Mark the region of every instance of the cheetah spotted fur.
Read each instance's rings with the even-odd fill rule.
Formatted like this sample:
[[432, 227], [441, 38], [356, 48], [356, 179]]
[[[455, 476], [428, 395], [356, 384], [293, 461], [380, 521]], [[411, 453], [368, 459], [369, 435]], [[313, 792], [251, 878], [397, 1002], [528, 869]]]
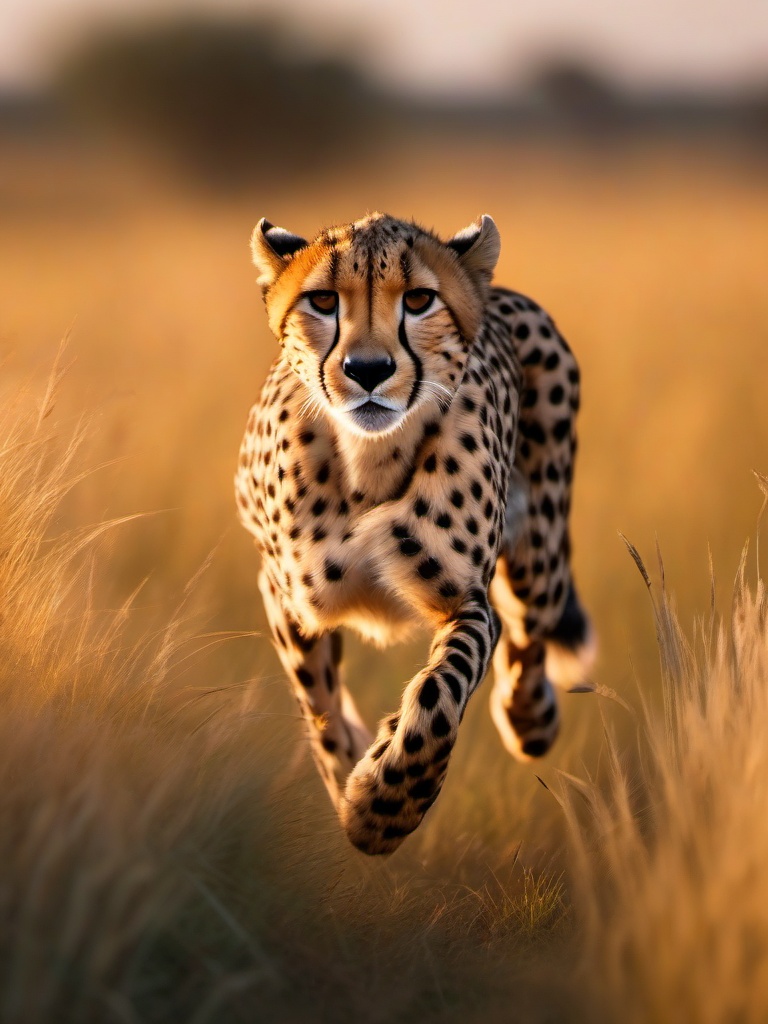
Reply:
[[[570, 577], [568, 526], [580, 374], [571, 351], [547, 314], [528, 298], [490, 284], [500, 249], [499, 231], [487, 215], [446, 242], [414, 224], [376, 213], [346, 226], [327, 229], [310, 242], [262, 219], [251, 236], [270, 326], [282, 348], [248, 420], [235, 479], [239, 515], [261, 552], [260, 587], [275, 645], [305, 717], [315, 761], [350, 841], [367, 854], [391, 853], [416, 828], [439, 794], [467, 703], [494, 660], [491, 714], [506, 747], [522, 761], [546, 754], [558, 733], [559, 713], [552, 682], [575, 682], [587, 670], [591, 654], [591, 631]], [[405, 687], [398, 711], [384, 719], [373, 739], [341, 677], [342, 627], [350, 627], [380, 646], [404, 638], [415, 624], [426, 624], [433, 636], [427, 664]]]

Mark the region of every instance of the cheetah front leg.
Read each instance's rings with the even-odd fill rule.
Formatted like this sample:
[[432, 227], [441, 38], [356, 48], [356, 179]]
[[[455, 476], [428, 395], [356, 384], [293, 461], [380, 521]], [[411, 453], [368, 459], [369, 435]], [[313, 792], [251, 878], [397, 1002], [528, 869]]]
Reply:
[[473, 590], [467, 601], [438, 630], [432, 646], [427, 666], [412, 679], [405, 689], [398, 712], [383, 720], [374, 744], [354, 769], [348, 780], [340, 811], [342, 822], [352, 843], [367, 854], [385, 854], [394, 851], [419, 824], [439, 794], [468, 699], [483, 679], [499, 633], [499, 620], [489, 603], [485, 590]]
[[342, 650], [341, 632], [336, 631], [314, 636], [309, 635], [285, 612], [277, 588], [263, 570], [258, 580], [277, 653], [291, 682], [293, 690], [307, 724], [312, 751], [321, 776], [338, 812], [348, 775], [370, 745], [371, 737], [340, 677]]

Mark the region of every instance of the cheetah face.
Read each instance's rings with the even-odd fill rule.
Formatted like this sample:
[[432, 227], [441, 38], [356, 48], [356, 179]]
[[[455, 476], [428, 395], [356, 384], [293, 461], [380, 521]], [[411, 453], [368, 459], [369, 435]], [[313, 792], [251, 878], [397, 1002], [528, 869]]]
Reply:
[[461, 380], [469, 351], [480, 325], [483, 305], [500, 247], [498, 232], [487, 215], [445, 243], [415, 225], [376, 213], [351, 225], [325, 231], [310, 243], [262, 219], [253, 233], [252, 250], [265, 296], [270, 325], [296, 374], [306, 386], [308, 403], [326, 411], [351, 432], [371, 438], [396, 430], [414, 408], [428, 402], [447, 409]]

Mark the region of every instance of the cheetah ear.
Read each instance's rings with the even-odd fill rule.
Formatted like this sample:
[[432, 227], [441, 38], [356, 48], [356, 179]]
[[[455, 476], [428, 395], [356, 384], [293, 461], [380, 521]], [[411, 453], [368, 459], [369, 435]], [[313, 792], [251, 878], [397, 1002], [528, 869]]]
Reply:
[[308, 245], [306, 240], [272, 224], [263, 217], [255, 227], [251, 237], [251, 249], [253, 262], [259, 271], [258, 283], [265, 288], [270, 286], [298, 250]]
[[482, 285], [489, 284], [499, 257], [501, 245], [499, 232], [492, 218], [486, 214], [459, 232], [446, 243], [457, 255], [462, 266], [472, 278]]

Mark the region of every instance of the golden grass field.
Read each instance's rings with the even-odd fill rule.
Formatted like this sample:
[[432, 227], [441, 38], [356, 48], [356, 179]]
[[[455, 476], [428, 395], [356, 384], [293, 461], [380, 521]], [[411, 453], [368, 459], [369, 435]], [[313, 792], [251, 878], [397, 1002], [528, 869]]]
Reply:
[[[755, 531], [762, 497], [751, 470], [768, 472], [768, 289], [765, 282], [768, 194], [764, 169], [702, 149], [638, 148], [587, 155], [570, 149], [406, 143], [303, 184], [262, 183], [249, 196], [214, 201], [141, 166], [61, 148], [6, 152], [0, 192], [0, 351], [4, 416], [0, 455], [0, 695], [0, 811], [2, 817], [0, 1021], [197, 1022], [276, 1020], [764, 1021], [768, 1013], [768, 828], [764, 826], [768, 767], [768, 633], [753, 544], [732, 602], [742, 545]], [[607, 693], [564, 696], [564, 730], [554, 754], [533, 768], [512, 764], [495, 735], [482, 690], [470, 707], [443, 794], [420, 831], [390, 861], [368, 861], [346, 844], [303, 746], [302, 727], [266, 637], [256, 585], [256, 554], [235, 520], [231, 481], [246, 412], [275, 353], [248, 258], [248, 232], [261, 215], [304, 235], [375, 208], [414, 218], [448, 235], [484, 211], [494, 215], [504, 242], [497, 280], [531, 294], [552, 313], [580, 359], [584, 384], [573, 526], [577, 580], [601, 638], [594, 682]], [[423, 643], [375, 655], [352, 643], [347, 676], [368, 718], [389, 710], [423, 652]], [[631, 540], [650, 567], [652, 599], [618, 531]], [[665, 593], [655, 558], [657, 540], [664, 559]]]

